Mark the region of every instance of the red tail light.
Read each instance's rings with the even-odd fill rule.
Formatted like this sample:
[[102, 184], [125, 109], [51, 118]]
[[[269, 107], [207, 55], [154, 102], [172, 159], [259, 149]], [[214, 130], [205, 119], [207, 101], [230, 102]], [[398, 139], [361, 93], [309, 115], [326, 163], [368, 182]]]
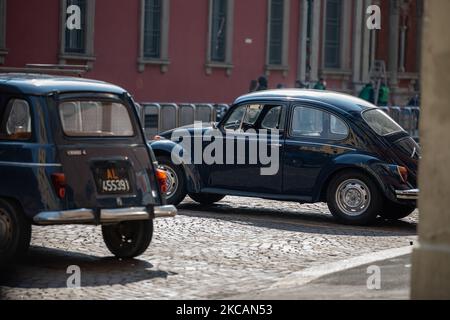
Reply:
[[160, 169], [157, 169], [156, 171], [156, 175], [159, 186], [162, 193], [166, 193], [167, 191], [167, 183], [166, 185], [167, 179], [167, 175], [165, 171]]
[[66, 185], [66, 181], [65, 176], [63, 173], [55, 173], [51, 175], [54, 188], [59, 198], [62, 199], [65, 197], [66, 189], [65, 190]]

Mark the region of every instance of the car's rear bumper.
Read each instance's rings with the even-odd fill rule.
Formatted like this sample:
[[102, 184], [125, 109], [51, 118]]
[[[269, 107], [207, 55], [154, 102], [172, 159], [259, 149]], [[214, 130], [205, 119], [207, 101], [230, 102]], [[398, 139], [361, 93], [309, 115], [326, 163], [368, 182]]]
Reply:
[[419, 194], [419, 189], [411, 189], [407, 190], [396, 190], [396, 195], [397, 199], [402, 200], [418, 200]]
[[127, 221], [133, 221], [146, 220], [156, 218], [174, 217], [178, 210], [172, 205], [166, 205], [162, 206], [155, 206], [153, 209], [144, 207], [120, 208], [114, 209], [99, 209], [99, 218], [96, 218], [95, 210], [91, 209], [83, 209], [41, 212], [33, 218], [34, 223], [38, 225], [76, 224], [102, 224], [117, 223]]

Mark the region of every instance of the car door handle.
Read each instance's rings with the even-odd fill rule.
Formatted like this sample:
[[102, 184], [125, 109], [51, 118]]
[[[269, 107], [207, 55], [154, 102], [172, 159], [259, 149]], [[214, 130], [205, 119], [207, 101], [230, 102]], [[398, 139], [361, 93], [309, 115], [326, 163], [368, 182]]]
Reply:
[[283, 146], [279, 143], [275, 143], [277, 144], [268, 144], [271, 146], [276, 147], [280, 147]]

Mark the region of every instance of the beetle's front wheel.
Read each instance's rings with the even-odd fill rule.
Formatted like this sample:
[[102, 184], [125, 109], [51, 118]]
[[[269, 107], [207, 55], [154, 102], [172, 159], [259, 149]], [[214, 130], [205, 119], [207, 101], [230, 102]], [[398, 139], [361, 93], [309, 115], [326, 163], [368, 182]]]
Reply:
[[347, 171], [338, 174], [332, 179], [328, 187], [327, 196], [327, 203], [330, 210], [334, 217], [345, 224], [362, 225], [366, 225], [373, 222], [381, 211], [383, 198], [378, 188], [375, 184], [368, 176], [358, 171]]
[[185, 197], [187, 193], [184, 173], [181, 165], [176, 165], [171, 161], [170, 157], [165, 156], [161, 156], [157, 158], [158, 162], [158, 168], [166, 172], [166, 190], [165, 196], [167, 204], [178, 205]]
[[102, 232], [104, 241], [107, 247], [116, 257], [126, 259], [133, 258], [142, 254], [147, 249], [151, 242], [153, 233], [153, 220], [145, 220], [141, 221], [130, 221], [122, 222], [118, 224], [102, 226]]

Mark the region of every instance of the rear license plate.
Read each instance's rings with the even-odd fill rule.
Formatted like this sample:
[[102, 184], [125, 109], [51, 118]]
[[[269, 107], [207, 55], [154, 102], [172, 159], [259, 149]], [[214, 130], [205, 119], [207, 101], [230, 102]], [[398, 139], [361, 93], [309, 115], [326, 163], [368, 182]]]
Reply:
[[106, 163], [99, 165], [94, 169], [96, 178], [98, 192], [102, 194], [123, 194], [131, 192], [131, 188], [129, 176], [128, 172], [129, 172], [128, 166], [122, 163], [116, 163], [112, 162], [110, 163]]

